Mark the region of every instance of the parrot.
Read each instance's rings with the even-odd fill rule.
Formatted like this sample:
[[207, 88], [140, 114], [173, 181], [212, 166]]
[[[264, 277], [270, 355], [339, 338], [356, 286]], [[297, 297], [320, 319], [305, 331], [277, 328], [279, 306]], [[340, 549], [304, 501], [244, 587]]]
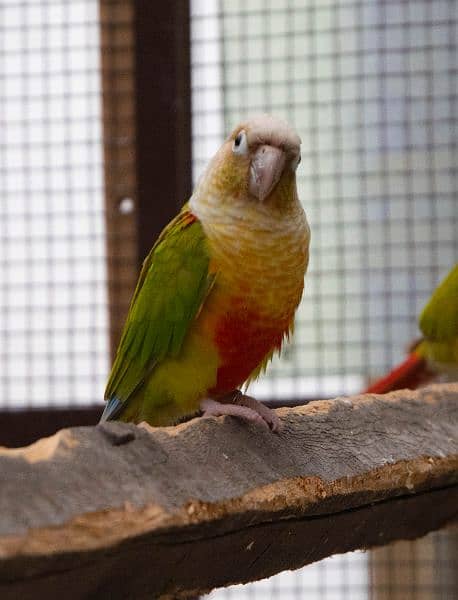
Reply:
[[163, 230], [143, 263], [105, 391], [106, 406], [100, 421], [120, 420], [152, 427], [173, 425], [202, 411], [204, 417], [230, 415], [278, 431], [281, 425], [275, 412], [242, 391], [265, 370], [272, 357], [292, 335], [295, 313], [302, 297], [309, 256], [310, 229], [297, 191], [296, 170], [300, 162], [301, 139], [289, 123], [271, 115], [258, 115], [244, 121], [235, 128], [210, 161], [189, 199], [178, 214]]
[[384, 377], [370, 385], [364, 393], [387, 393], [398, 389], [407, 388], [413, 389], [441, 374], [458, 379], [458, 262], [435, 290], [421, 313], [419, 320], [419, 327], [423, 336], [412, 344], [407, 359]]

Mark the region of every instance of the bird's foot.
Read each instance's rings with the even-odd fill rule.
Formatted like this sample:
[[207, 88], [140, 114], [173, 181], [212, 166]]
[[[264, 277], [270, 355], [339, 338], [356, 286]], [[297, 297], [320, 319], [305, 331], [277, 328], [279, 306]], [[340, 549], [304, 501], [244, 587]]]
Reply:
[[233, 402], [237, 405], [249, 408], [258, 413], [273, 432], [278, 432], [282, 429], [282, 424], [280, 419], [277, 415], [276, 411], [271, 409], [264, 404], [252, 397], [242, 393], [241, 391], [237, 390]]
[[245, 395], [241, 392], [237, 390], [236, 394], [232, 393], [229, 397], [223, 398], [223, 402], [219, 402], [211, 399], [206, 399], [201, 402], [201, 407], [204, 417], [228, 415], [239, 417], [271, 429], [278, 432], [281, 428], [281, 422], [276, 413], [257, 401], [253, 398]]
[[204, 399], [200, 405], [203, 412], [203, 417], [221, 416], [226, 415], [234, 416], [268, 427], [267, 422], [263, 419], [259, 413], [248, 407], [234, 404], [220, 402], [210, 399]]

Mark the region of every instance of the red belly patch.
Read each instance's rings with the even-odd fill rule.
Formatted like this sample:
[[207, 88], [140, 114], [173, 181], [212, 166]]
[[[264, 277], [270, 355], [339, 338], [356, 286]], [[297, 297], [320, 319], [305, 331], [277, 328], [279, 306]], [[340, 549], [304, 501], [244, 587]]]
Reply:
[[275, 349], [280, 349], [283, 337], [288, 329], [289, 323], [272, 323], [254, 313], [243, 311], [243, 313], [231, 313], [223, 317], [217, 324], [215, 339], [221, 359], [221, 363], [217, 373], [217, 382], [215, 386], [210, 392], [220, 394], [229, 392], [241, 386], [269, 352]]

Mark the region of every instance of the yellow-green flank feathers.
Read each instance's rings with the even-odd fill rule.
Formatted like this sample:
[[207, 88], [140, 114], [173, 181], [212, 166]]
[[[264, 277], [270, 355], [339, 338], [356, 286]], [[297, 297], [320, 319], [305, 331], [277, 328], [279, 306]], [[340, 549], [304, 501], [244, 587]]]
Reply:
[[447, 276], [436, 289], [420, 316], [419, 325], [424, 338], [415, 351], [426, 358], [438, 370], [458, 374], [458, 262], [452, 269]]

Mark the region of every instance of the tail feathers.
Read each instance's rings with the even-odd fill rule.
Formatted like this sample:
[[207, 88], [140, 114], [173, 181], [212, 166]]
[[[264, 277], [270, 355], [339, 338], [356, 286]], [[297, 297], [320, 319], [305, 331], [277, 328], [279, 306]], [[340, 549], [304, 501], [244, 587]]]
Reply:
[[113, 397], [107, 401], [106, 405], [100, 420], [101, 423], [115, 419], [119, 416], [124, 407], [124, 403], [115, 397]]
[[434, 374], [429, 370], [426, 360], [413, 351], [405, 361], [394, 369], [387, 375], [376, 381], [367, 388], [364, 393], [373, 393], [384, 394], [395, 390], [407, 388], [410, 389], [415, 389], [433, 378]]

